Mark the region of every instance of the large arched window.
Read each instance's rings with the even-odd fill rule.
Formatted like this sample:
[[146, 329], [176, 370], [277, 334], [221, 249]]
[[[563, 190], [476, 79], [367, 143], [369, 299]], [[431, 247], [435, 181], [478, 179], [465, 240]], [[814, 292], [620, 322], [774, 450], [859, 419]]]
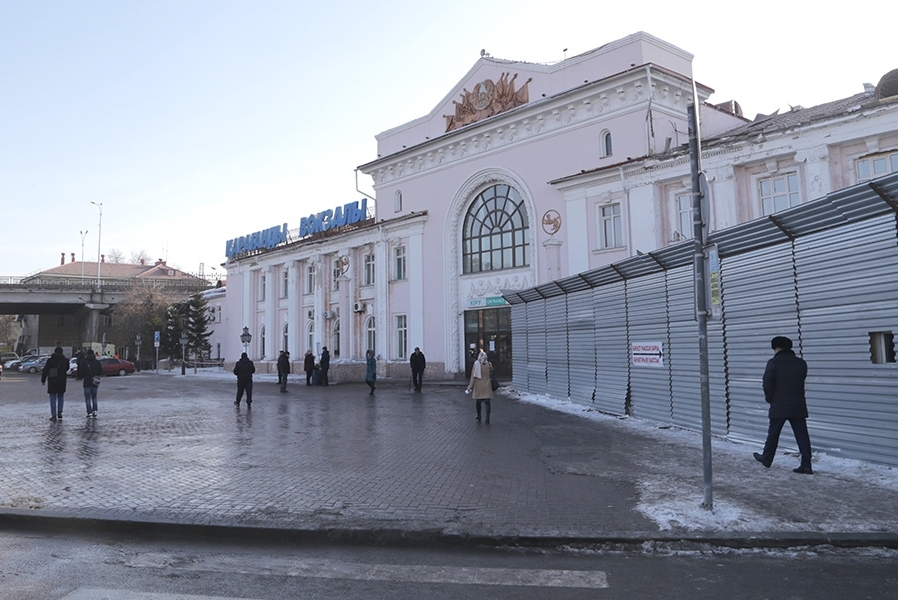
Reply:
[[341, 349], [340, 346], [340, 322], [338, 319], [334, 324], [332, 332], [332, 354], [335, 359], [339, 358]]
[[314, 321], [309, 321], [307, 328], [307, 341], [309, 349], [315, 350], [314, 339], [315, 334]]
[[530, 235], [528, 218], [522, 197], [516, 189], [506, 184], [498, 184], [488, 188], [477, 195], [465, 216], [462, 233], [463, 274], [529, 266], [530, 257]]
[[289, 328], [286, 322], [283, 327], [283, 333], [282, 331], [283, 339], [283, 343], [282, 348], [286, 351], [289, 347], [289, 341], [288, 330]]
[[260, 347], [259, 346], [260, 356], [261, 360], [266, 358], [266, 330], [264, 324], [260, 329], [259, 341]]

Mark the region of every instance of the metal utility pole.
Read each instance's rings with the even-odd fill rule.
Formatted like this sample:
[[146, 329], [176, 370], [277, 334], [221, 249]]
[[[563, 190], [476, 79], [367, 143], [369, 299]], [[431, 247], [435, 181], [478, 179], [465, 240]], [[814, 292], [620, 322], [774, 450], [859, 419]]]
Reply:
[[99, 291], [101, 286], [101, 273], [100, 269], [101, 261], [101, 244], [102, 222], [102, 208], [103, 204], [98, 202], [90, 201], [90, 203], [96, 205], [99, 210], [98, 241], [97, 270], [97, 291]]
[[688, 128], [691, 169], [694, 250], [694, 269], [695, 303], [699, 343], [702, 427], [704, 499], [700, 507], [713, 511], [713, 497], [711, 449], [710, 396], [707, 321], [708, 317], [708, 297], [705, 278], [706, 269], [704, 216], [702, 209], [703, 196], [700, 135], [700, 129], [694, 94], [692, 103], [687, 107], [688, 115]]

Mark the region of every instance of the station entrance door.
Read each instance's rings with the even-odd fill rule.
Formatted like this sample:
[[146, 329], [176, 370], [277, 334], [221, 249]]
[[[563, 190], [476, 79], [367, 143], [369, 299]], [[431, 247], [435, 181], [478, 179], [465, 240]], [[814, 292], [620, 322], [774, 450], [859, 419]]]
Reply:
[[511, 307], [506, 306], [493, 308], [473, 309], [464, 312], [466, 378], [470, 376], [471, 368], [481, 348], [486, 350], [495, 371], [496, 377], [501, 380], [510, 380], [512, 376], [511, 315]]

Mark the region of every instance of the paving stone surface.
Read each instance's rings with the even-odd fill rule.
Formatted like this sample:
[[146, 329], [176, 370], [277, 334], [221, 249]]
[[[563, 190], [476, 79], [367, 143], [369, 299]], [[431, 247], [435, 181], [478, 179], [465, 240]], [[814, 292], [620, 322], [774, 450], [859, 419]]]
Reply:
[[[309, 388], [299, 379], [282, 395], [272, 376], [256, 377], [253, 407], [234, 407], [235, 383], [225, 374], [142, 373], [102, 379], [97, 419], [86, 418], [80, 382], [69, 381], [63, 421], [50, 422], [48, 397], [37, 376], [9, 373], [0, 382], [0, 512], [54, 515], [75, 518], [314, 531], [394, 531], [456, 536], [582, 539], [650, 538], [663, 533], [699, 537], [728, 531], [660, 524], [639, 508], [647, 502], [664, 503], [664, 491], [692, 487], [696, 504], [702, 497], [701, 454], [675, 434], [671, 438], [558, 412], [501, 394], [493, 401], [492, 425], [474, 423], [474, 403], [459, 383], [426, 384], [422, 393], [409, 392], [406, 382], [382, 382], [372, 397], [362, 383]], [[831, 519], [845, 523], [845, 533], [895, 535], [898, 490], [860, 489], [855, 481], [774, 476], [751, 460], [720, 458], [720, 497], [758, 515], [758, 529], [777, 536], [764, 524], [790, 522], [789, 532], [832, 533]], [[826, 496], [810, 505], [795, 500], [802, 493]], [[860, 496], [839, 498], [840, 509], [822, 508], [847, 491]]]

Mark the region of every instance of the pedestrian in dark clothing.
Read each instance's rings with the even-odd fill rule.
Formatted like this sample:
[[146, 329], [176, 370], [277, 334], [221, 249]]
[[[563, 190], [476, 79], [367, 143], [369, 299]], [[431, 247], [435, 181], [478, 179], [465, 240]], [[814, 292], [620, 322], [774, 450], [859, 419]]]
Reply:
[[278, 359], [276, 363], [277, 367], [277, 376], [278, 374], [277, 385], [281, 385], [283, 380], [282, 363], [281, 358], [284, 356], [285, 352], [284, 350], [280, 351]]
[[323, 386], [329, 386], [328, 374], [330, 358], [330, 354], [327, 347], [325, 345], [322, 349], [321, 360], [320, 358], [321, 384]]
[[306, 385], [309, 386], [311, 385], [311, 380], [315, 367], [315, 362], [314, 355], [310, 349], [305, 353], [304, 360], [304, 370], [306, 374]]
[[766, 402], [770, 404], [768, 436], [762, 453], [753, 453], [754, 458], [769, 468], [774, 459], [781, 431], [786, 421], [790, 422], [801, 456], [800, 466], [792, 471], [797, 473], [812, 474], [811, 459], [811, 446], [806, 421], [808, 414], [805, 395], [805, 382], [807, 374], [807, 365], [804, 360], [796, 356], [792, 349], [793, 343], [788, 337], [778, 336], [770, 340], [774, 355], [767, 363], [763, 378], [763, 386]]
[[251, 407], [252, 401], [253, 374], [255, 371], [254, 363], [248, 357], [245, 351], [235, 365], [233, 372], [237, 377], [237, 395], [234, 404], [238, 407], [243, 397], [245, 390], [247, 407]]
[[419, 347], [416, 347], [410, 358], [410, 365], [412, 374], [413, 384], [416, 391], [421, 391], [423, 375], [423, 373], [426, 367], [426, 360], [424, 354], [421, 352]]
[[485, 351], [481, 350], [476, 361], [473, 365], [469, 384], [466, 389], [466, 393], [473, 393], [476, 406], [476, 421], [481, 422], [481, 403], [485, 404], [486, 409], [485, 424], [490, 424], [491, 404], [491, 400], [493, 393], [491, 384], [492, 366]]
[[365, 381], [370, 388], [369, 395], [373, 395], [375, 390], [377, 364], [373, 350], [366, 350], [366, 360]]
[[83, 386], [87, 417], [97, 418], [97, 395], [100, 378], [102, 371], [102, 367], [96, 358], [93, 350], [88, 349], [80, 362], [79, 360], [76, 378], [82, 380]]
[[287, 386], [288, 375], [291, 371], [289, 358], [290, 354], [286, 351], [282, 351], [277, 362], [277, 367], [280, 380], [280, 393], [287, 393], [286, 384]]
[[53, 354], [47, 361], [42, 371], [41, 380], [42, 384], [46, 383], [49, 397], [51, 413], [51, 421], [62, 419], [63, 415], [64, 396], [66, 389], [67, 380], [68, 360], [64, 355], [62, 347], [56, 347]]

